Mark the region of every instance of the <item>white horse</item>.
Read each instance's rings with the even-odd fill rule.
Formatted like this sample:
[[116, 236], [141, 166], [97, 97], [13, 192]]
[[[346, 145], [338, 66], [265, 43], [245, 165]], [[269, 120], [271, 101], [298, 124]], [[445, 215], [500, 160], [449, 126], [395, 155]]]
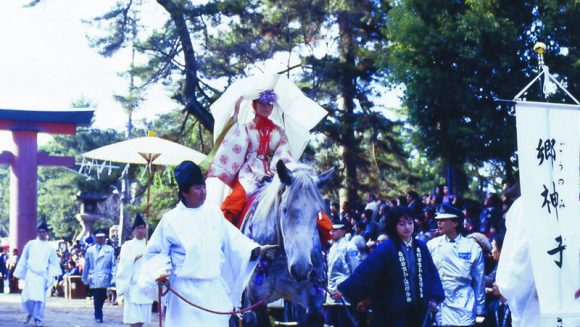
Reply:
[[[277, 176], [261, 190], [257, 198], [255, 210], [242, 227], [242, 232], [260, 244], [277, 244], [281, 247], [273, 260], [262, 260], [251, 279], [247, 289], [246, 302], [255, 303], [269, 294], [268, 304], [282, 298], [295, 304], [302, 311], [297, 318], [300, 326], [322, 326], [324, 322], [322, 308], [324, 293], [318, 282], [326, 279], [323, 257], [316, 221], [325, 207], [318, 187], [330, 180], [333, 168], [317, 177], [311, 167], [301, 164], [297, 165], [292, 173], [280, 160], [277, 164]], [[244, 316], [244, 326], [269, 326], [265, 305], [253, 314]]]

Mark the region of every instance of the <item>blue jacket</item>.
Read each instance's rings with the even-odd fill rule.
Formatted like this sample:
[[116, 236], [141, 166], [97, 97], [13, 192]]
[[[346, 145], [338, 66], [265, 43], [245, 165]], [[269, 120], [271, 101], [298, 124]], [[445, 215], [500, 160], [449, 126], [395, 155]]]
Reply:
[[[358, 267], [350, 277], [338, 286], [339, 290], [350, 303], [357, 303], [363, 299], [370, 298], [373, 311], [372, 326], [385, 326], [395, 316], [403, 312], [407, 305], [404, 284], [404, 276], [402, 271], [397, 248], [400, 241], [387, 240], [379, 245]], [[418, 247], [421, 251], [423, 275], [423, 291], [424, 295], [422, 299], [417, 295], [417, 305], [426, 312], [429, 300], [441, 302], [445, 299], [441, 281], [428, 249], [424, 242], [413, 239], [414, 252]]]
[[88, 248], [85, 255], [85, 264], [82, 275], [83, 283], [87, 284], [91, 288], [108, 288], [112, 286], [112, 282], [116, 272], [116, 259], [113, 247], [109, 245], [104, 244], [98, 253], [96, 244]]

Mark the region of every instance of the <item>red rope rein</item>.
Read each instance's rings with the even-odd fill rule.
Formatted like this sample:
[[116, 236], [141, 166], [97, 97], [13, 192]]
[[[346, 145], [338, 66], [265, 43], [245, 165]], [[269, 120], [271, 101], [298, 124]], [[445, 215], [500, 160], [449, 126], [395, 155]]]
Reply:
[[[159, 295], [165, 295], [170, 291], [174, 294], [179, 298], [191, 306], [196, 308], [210, 313], [222, 315], [227, 315], [242, 314], [246, 312], [250, 311], [262, 305], [267, 301], [271, 294], [269, 293], [263, 298], [259, 301], [249, 307], [235, 311], [229, 311], [227, 312], [211, 310], [200, 306], [193, 303], [188, 300], [183, 296], [176, 291], [169, 285], [163, 283], [159, 283]], [[165, 292], [162, 291], [163, 285], [165, 284], [167, 288]], [[158, 297], [161, 298], [161, 296]]]

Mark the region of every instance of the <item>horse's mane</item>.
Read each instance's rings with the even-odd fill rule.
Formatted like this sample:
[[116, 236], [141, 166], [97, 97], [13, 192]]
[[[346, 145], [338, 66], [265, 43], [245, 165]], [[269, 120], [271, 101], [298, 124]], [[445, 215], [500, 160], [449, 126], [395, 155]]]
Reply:
[[298, 195], [295, 193], [304, 193], [304, 195], [310, 198], [316, 204], [320, 205], [320, 210], [324, 210], [324, 203], [322, 198], [318, 190], [317, 181], [317, 176], [314, 171], [310, 166], [302, 164], [297, 164], [293, 172], [294, 180], [292, 187], [288, 188], [288, 192], [286, 194], [286, 198], [294, 198]]
[[[265, 185], [259, 189], [255, 200], [257, 204], [250, 221], [250, 234], [255, 241], [262, 242], [276, 242], [276, 220], [274, 216], [278, 214], [280, 203], [278, 195], [284, 185], [276, 174], [271, 182]], [[286, 188], [284, 197], [292, 199], [299, 195], [303, 196], [307, 196], [312, 200], [314, 206], [317, 203], [322, 211], [324, 207], [323, 201], [316, 184], [316, 176], [313, 169], [310, 166], [302, 164], [296, 164], [292, 173], [294, 178], [292, 185]], [[245, 229], [244, 233], [249, 234]]]

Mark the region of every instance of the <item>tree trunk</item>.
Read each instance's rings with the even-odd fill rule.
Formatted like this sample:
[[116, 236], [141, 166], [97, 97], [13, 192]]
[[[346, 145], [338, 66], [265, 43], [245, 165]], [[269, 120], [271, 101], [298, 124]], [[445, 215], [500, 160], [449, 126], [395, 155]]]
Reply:
[[170, 0], [156, 0], [170, 15], [180, 39], [185, 62], [185, 80], [181, 92], [185, 106], [184, 110], [190, 113], [208, 130], [213, 132], [214, 121], [213, 117], [198, 101], [196, 95], [196, 89], [199, 88], [199, 82], [197, 74], [198, 68], [196, 57], [187, 25], [184, 15], [185, 11], [181, 6]]
[[341, 78], [339, 82], [340, 95], [343, 101], [341, 121], [342, 128], [341, 137], [343, 151], [342, 158], [345, 169], [345, 183], [347, 200], [351, 206], [359, 204], [359, 198], [357, 192], [358, 187], [357, 170], [357, 146], [354, 131], [354, 101], [356, 90], [356, 78], [354, 72], [355, 61], [354, 50], [354, 34], [350, 14], [344, 10], [338, 13], [337, 20], [339, 28], [339, 58], [341, 74]]
[[451, 162], [448, 161], [446, 167], [446, 173], [447, 185], [449, 189], [450, 193], [454, 193], [455, 195], [460, 196], [464, 193], [467, 188], [467, 181], [465, 172], [462, 165]]

